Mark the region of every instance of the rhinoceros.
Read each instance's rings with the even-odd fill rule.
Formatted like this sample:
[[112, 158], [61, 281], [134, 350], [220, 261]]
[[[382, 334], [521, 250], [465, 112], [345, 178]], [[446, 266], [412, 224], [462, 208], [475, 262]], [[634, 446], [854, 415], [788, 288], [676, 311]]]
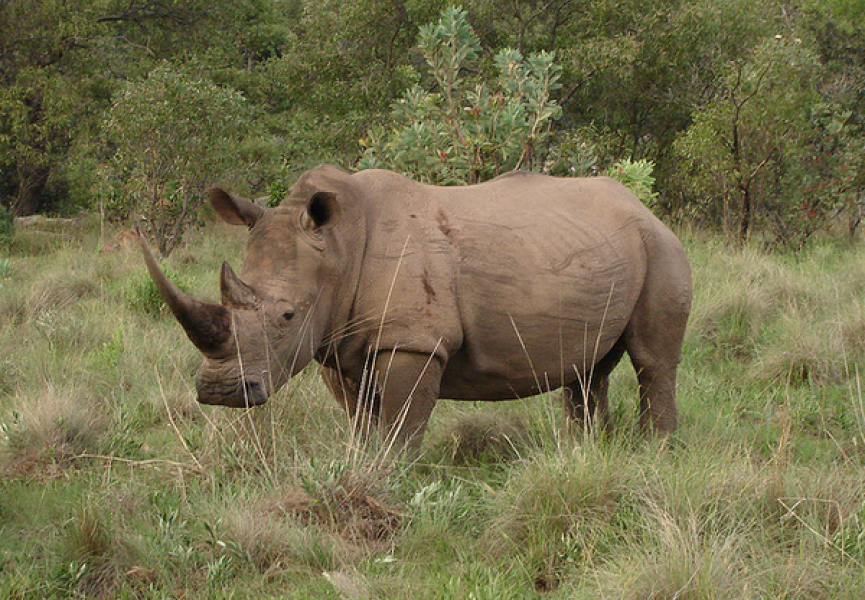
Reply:
[[240, 277], [224, 262], [221, 271], [221, 305], [201, 302], [184, 293], [162, 273], [144, 244], [147, 266], [164, 299], [204, 358], [196, 379], [199, 402], [238, 407], [258, 406], [314, 359], [329, 389], [353, 418], [372, 419], [401, 446], [417, 447], [438, 398], [493, 401], [521, 398], [563, 387], [565, 415], [582, 429], [594, 419], [609, 428], [608, 376], [627, 351], [639, 381], [639, 424], [642, 430], [665, 436], [676, 428], [675, 378], [691, 301], [691, 273], [683, 247], [674, 234], [624, 186], [609, 178], [562, 178], [517, 171], [477, 185], [446, 187], [426, 185], [385, 169], [351, 173], [325, 164], [303, 174], [279, 207], [266, 208], [217, 188], [209, 191], [209, 202], [227, 223], [249, 227], [248, 243]]

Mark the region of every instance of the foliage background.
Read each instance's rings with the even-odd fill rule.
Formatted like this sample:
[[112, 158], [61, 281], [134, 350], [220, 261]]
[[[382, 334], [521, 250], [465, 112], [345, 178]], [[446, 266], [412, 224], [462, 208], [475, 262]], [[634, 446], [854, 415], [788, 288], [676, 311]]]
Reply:
[[[475, 42], [471, 58], [456, 73], [469, 91], [483, 84], [489, 106], [504, 52], [518, 52], [528, 64], [542, 56], [554, 57], [548, 108], [553, 111], [531, 148], [531, 159], [468, 169], [470, 181], [516, 165], [563, 174], [590, 174], [608, 171], [615, 161], [651, 162], [656, 185], [655, 209], [667, 218], [716, 228], [738, 243], [753, 236], [772, 245], [798, 247], [830, 224], [855, 235], [861, 218], [863, 159], [865, 16], [861, 3], [845, 1], [669, 0], [469, 1], [463, 3]], [[298, 173], [320, 162], [331, 162], [350, 167], [372, 163], [359, 141], [380, 142], [406, 122], [391, 106], [402, 98], [424, 99], [448, 91], [434, 70], [426, 67], [422, 26], [432, 30], [446, 2], [259, 0], [172, 3], [165, 0], [7, 0], [0, 7], [0, 203], [17, 214], [77, 212], [81, 207], [140, 204], [142, 192], [126, 189], [120, 197], [107, 198], [103, 172], [117, 156], [117, 140], [102, 134], [121, 97], [146, 87], [159, 70], [187, 74], [244, 103], [240, 112], [230, 103], [210, 102], [210, 117], [242, 125], [249, 114], [251, 126], [203, 140], [208, 152], [191, 153], [189, 168], [202, 174], [194, 186], [174, 180], [170, 185], [200, 196], [201, 187], [225, 180], [241, 193], [257, 197], [288, 188]], [[175, 109], [159, 112], [165, 130], [177, 128]], [[217, 170], [203, 163], [216, 155], [230, 160]], [[168, 139], [159, 151], [180, 154]], [[487, 131], [489, 144], [508, 146]], [[134, 128], [134, 117], [125, 117], [124, 126]], [[404, 153], [388, 157], [393, 167]]]

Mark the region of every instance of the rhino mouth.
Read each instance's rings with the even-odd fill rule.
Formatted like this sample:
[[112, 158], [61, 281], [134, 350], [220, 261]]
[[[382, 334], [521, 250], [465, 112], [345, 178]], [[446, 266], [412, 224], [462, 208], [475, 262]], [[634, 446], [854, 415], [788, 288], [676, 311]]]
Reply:
[[269, 398], [264, 384], [258, 381], [245, 379], [232, 385], [210, 382], [199, 379], [196, 383], [199, 404], [216, 405], [238, 408], [245, 408], [259, 406], [265, 404]]

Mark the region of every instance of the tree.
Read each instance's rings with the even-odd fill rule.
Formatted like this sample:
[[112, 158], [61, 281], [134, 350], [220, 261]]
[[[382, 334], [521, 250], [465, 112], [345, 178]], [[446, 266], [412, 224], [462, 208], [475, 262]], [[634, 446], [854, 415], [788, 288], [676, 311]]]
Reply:
[[822, 107], [820, 91], [821, 68], [814, 54], [798, 39], [787, 39], [779, 35], [760, 44], [749, 56], [731, 63], [717, 93], [695, 117], [693, 123], [676, 143], [682, 167], [681, 177], [699, 196], [706, 217], [719, 221], [731, 239], [742, 242], [750, 237], [759, 219], [775, 234], [776, 242], [797, 246], [813, 232], [821, 217], [830, 214], [834, 195], [822, 193], [819, 186], [809, 184], [819, 181], [828, 129], [816, 119]]
[[74, 135], [77, 115], [81, 114], [80, 99], [72, 81], [60, 74], [44, 69], [25, 69], [18, 73], [13, 84], [0, 88], [0, 168], [10, 176], [11, 208], [14, 213], [20, 215], [34, 214], [44, 208], [46, 201], [46, 191], [52, 171], [62, 161]]
[[167, 256], [180, 242], [187, 227], [196, 220], [206, 184], [229, 175], [237, 176], [246, 169], [240, 152], [251, 121], [251, 111], [240, 94], [178, 69], [166, 63], [152, 71], [146, 78], [128, 83], [117, 93], [104, 127], [107, 143], [115, 150], [107, 166], [109, 186], [104, 195], [106, 207], [111, 214], [123, 217], [140, 216], [162, 255]]
[[[782, 14], [774, 4], [751, 0], [656, 0], [649, 2], [638, 0], [516, 0], [505, 3], [476, 0], [468, 3], [484, 43], [493, 47], [514, 43], [524, 53], [543, 50], [556, 52], [557, 62], [562, 68], [559, 102], [564, 113], [555, 128], [559, 131], [580, 131], [580, 142], [592, 146], [602, 170], [620, 159], [647, 160], [655, 164], [660, 189], [665, 192], [675, 171], [675, 158], [671, 150], [676, 136], [690, 124], [694, 107], [702, 105], [714, 91], [724, 66], [771, 33], [774, 16]], [[669, 200], [661, 196], [658, 208], [667, 209]]]
[[324, 161], [351, 164], [357, 160], [357, 141], [370, 126], [386, 120], [390, 104], [400, 96], [411, 83], [411, 69], [404, 66], [411, 61], [410, 52], [418, 31], [418, 25], [436, 14], [442, 2], [414, 2], [403, 0], [282, 0], [288, 6], [276, 20], [288, 29], [284, 45], [266, 60], [241, 73], [231, 83], [262, 108], [264, 124], [272, 134], [273, 144], [283, 158], [285, 176], [290, 177]]
[[17, 214], [30, 214], [50, 207], [51, 186], [58, 187], [56, 172], [63, 163], [86, 110], [81, 93], [84, 74], [78, 61], [86, 44], [90, 28], [79, 7], [52, 0], [33, 2], [11, 0], [0, 3], [0, 123], [0, 203], [7, 205]]
[[841, 198], [843, 211], [847, 217], [849, 234], [854, 237], [865, 215], [865, 118], [865, 3], [845, 0], [809, 0], [804, 4], [809, 8], [806, 23], [815, 36], [817, 49], [829, 75], [823, 88], [828, 104], [822, 112], [821, 121], [827, 125], [826, 130], [833, 138], [827, 163], [832, 167], [829, 176], [832, 187]]
[[[182, 71], [244, 95], [243, 105], [256, 111], [255, 130], [246, 136], [238, 164], [258, 163], [254, 172], [241, 168], [255, 194], [290, 185], [296, 174], [322, 161], [350, 164], [358, 160], [357, 139], [365, 138], [368, 149], [363, 165], [404, 162], [404, 170], [423, 170], [430, 181], [474, 181], [519, 165], [569, 175], [617, 172], [613, 163], [653, 164], [659, 195], [652, 201], [659, 212], [695, 215], [726, 226], [735, 238], [744, 230], [800, 237], [842, 207], [854, 232], [865, 209], [865, 105], [863, 3], [849, 0], [806, 0], [772, 4], [757, 0], [508, 0], [463, 0], [471, 34], [476, 54], [450, 73], [431, 65], [416, 44], [421, 25], [440, 17], [445, 1], [367, 0], [0, 0], [0, 203], [21, 212], [66, 211], [92, 202], [102, 181], [98, 167], [115, 148], [105, 147], [103, 123], [120, 88], [139, 81], [165, 61]], [[745, 141], [738, 154], [745, 165], [761, 134], [753, 115], [787, 112], [803, 127], [789, 133], [754, 178], [740, 172], [738, 204], [718, 200], [717, 173], [682, 158], [689, 137], [693, 151], [700, 131], [709, 136], [711, 118], [721, 119], [721, 105], [749, 97], [744, 87], [735, 92], [735, 69], [756, 69], [754, 49], [775, 36], [804, 39], [800, 47], [813, 50], [813, 80], [803, 82], [801, 95], [783, 77], [768, 77], [756, 97], [743, 103], [737, 127]], [[703, 159], [713, 150], [706, 142]], [[690, 192], [706, 189], [699, 199]]]
[[416, 84], [393, 106], [392, 115], [394, 126], [390, 132], [372, 131], [366, 143], [368, 147], [359, 167], [367, 168], [385, 164], [400, 171], [409, 172], [425, 181], [448, 184], [475, 183], [514, 169], [529, 169], [540, 166], [539, 154], [549, 136], [551, 124], [561, 113], [559, 106], [551, 97], [551, 92], [557, 89], [560, 70], [555, 64], [553, 53], [541, 52], [525, 57], [516, 49], [503, 49], [492, 58], [498, 75], [494, 83], [464, 75], [470, 69], [476, 69], [481, 50], [479, 39], [468, 23], [466, 12], [460, 9], [445, 9], [438, 22], [421, 28], [418, 44], [432, 76], [434, 92]]
[[228, 73], [231, 68], [247, 68], [278, 53], [286, 38], [284, 16], [276, 8], [296, 4], [295, 0], [231, 0], [178, 2], [171, 0], [0, 0], [0, 204], [12, 207], [19, 214], [76, 208], [89, 205], [95, 190], [97, 157], [101, 154], [100, 126], [115, 91], [126, 81], [139, 79], [165, 59], [194, 65], [203, 71]]

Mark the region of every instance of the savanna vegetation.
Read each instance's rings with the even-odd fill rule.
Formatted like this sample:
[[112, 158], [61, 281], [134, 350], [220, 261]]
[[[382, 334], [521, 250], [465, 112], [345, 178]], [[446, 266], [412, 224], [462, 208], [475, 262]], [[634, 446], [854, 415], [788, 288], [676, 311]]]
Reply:
[[[462, 12], [442, 2], [259, 0], [222, 1], [108, 0], [77, 2], [7, 0], [0, 3], [0, 597], [7, 598], [744, 598], [862, 598], [865, 594], [865, 414], [861, 371], [865, 361], [865, 252], [859, 240], [863, 183], [865, 10], [850, 0], [778, 2], [716, 0], [464, 2]], [[388, 166], [436, 183], [463, 185], [516, 167], [572, 175], [605, 173], [621, 179], [681, 234], [694, 268], [695, 299], [679, 382], [681, 427], [669, 440], [648, 442], [634, 432], [636, 379], [623, 363], [611, 381], [615, 434], [576, 440], [563, 431], [558, 394], [500, 404], [443, 402], [437, 407], [418, 462], [391, 461], [377, 444], [361, 445], [311, 368], [260, 409], [242, 411], [197, 405], [192, 382], [199, 359], [151, 285], [128, 228], [137, 224], [153, 238], [173, 279], [197, 296], [215, 298], [221, 260], [239, 261], [245, 234], [218, 223], [202, 205], [202, 191], [214, 181], [275, 203], [301, 171], [322, 161], [353, 168]], [[65, 219], [15, 220], [35, 212]]]

